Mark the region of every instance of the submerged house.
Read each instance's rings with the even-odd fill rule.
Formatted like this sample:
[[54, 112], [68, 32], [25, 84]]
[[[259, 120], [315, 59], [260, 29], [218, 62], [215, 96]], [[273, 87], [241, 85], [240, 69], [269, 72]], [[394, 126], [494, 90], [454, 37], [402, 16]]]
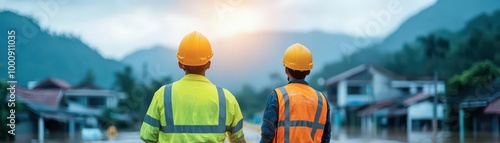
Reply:
[[458, 120], [456, 120], [460, 126], [459, 130], [463, 135], [465, 131], [466, 132], [471, 132], [475, 136], [479, 134], [491, 133], [495, 139], [500, 139], [500, 79], [498, 79], [492, 83], [479, 86], [472, 91], [463, 94], [466, 95], [457, 102], [452, 102], [452, 104], [458, 104], [459, 110], [457, 116]]
[[[341, 121], [336, 123], [336, 127], [341, 124], [347, 126], [361, 127], [364, 129], [375, 129], [381, 126], [392, 126], [396, 125], [401, 126], [421, 126], [418, 124], [425, 124], [431, 120], [433, 105], [432, 100], [437, 89], [437, 93], [441, 93], [445, 91], [445, 86], [443, 81], [437, 81], [437, 88], [435, 82], [431, 80], [408, 80], [404, 77], [396, 74], [380, 66], [371, 64], [363, 64], [358, 66], [327, 79], [325, 83], [327, 90], [327, 95], [330, 100], [331, 104], [336, 111], [333, 116], [335, 121]], [[438, 116], [440, 120], [443, 120], [444, 109], [443, 100], [439, 99], [440, 103], [438, 106]]]
[[66, 138], [72, 140], [77, 139], [81, 139], [80, 133], [81, 129], [86, 128], [99, 127], [99, 119], [103, 118], [103, 111], [107, 108], [113, 108], [117, 106], [119, 100], [125, 98], [123, 93], [98, 88], [78, 87], [72, 87], [66, 82], [62, 80], [53, 78], [48, 78], [33, 87], [26, 88], [18, 87], [16, 91], [16, 95], [21, 104], [27, 109], [25, 113], [20, 113], [29, 117], [20, 122], [26, 123], [27, 128], [22, 130], [33, 136], [20, 138], [20, 140], [27, 139], [33, 139], [38, 138], [42, 143], [45, 138], [56, 139], [61, 139]]
[[[402, 96], [395, 98], [389, 99], [372, 104], [367, 107], [362, 109], [358, 112], [358, 116], [362, 118], [364, 122], [362, 128], [383, 127], [391, 127], [397, 130], [402, 130], [406, 129], [409, 133], [414, 130], [426, 131], [430, 131], [432, 127], [433, 113], [433, 99], [436, 97], [429, 94], [421, 93], [417, 94], [408, 96]], [[444, 117], [445, 102], [444, 98], [438, 98], [437, 110], [438, 128], [444, 128]]]
[[333, 117], [347, 125], [359, 126], [361, 122], [360, 118], [356, 117], [355, 112], [365, 105], [400, 95], [400, 92], [396, 89], [390, 88], [390, 81], [395, 80], [403, 80], [403, 77], [375, 65], [363, 64], [334, 76], [329, 78], [324, 82], [327, 89], [327, 95], [335, 109], [336, 113]]

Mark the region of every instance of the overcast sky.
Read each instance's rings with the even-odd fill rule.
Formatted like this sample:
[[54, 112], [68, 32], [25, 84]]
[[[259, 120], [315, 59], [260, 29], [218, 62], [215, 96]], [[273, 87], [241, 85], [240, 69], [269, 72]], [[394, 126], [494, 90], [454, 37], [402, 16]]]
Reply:
[[239, 33], [244, 33], [264, 31], [279, 31], [298, 32], [321, 31], [329, 33], [347, 34], [353, 36], [366, 36], [383, 38], [392, 32], [405, 20], [422, 10], [434, 4], [437, 0], [315, 0], [311, 1], [299, 0], [163, 0], [86, 0], [82, 1], [70, 0], [0, 0], [0, 10], [11, 10], [26, 15], [33, 16], [39, 20], [42, 27], [52, 32], [63, 33], [70, 33], [80, 36], [85, 43], [98, 50], [105, 57], [119, 60], [125, 56], [139, 49], [159, 45], [176, 48], [182, 37], [186, 34], [194, 30], [202, 32], [211, 40], [217, 39]]

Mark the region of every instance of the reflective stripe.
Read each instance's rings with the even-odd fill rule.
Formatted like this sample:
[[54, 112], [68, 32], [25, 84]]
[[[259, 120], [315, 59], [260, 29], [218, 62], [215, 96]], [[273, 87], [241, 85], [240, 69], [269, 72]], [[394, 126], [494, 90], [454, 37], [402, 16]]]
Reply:
[[166, 122], [166, 126], [169, 126], [174, 125], [173, 116], [172, 99], [171, 94], [172, 96], [172, 84], [169, 84], [165, 86], [164, 91], [164, 109]]
[[[321, 114], [322, 108], [322, 98], [320, 92], [316, 91], [316, 93], [318, 97], [318, 104], [315, 117], [314, 122], [312, 125], [311, 137], [313, 140], [314, 142], [314, 138], [316, 131], [319, 127], [319, 119]], [[321, 129], [323, 129], [322, 127]]]
[[152, 117], [146, 114], [144, 118], [144, 121], [143, 122], [148, 124], [154, 127], [158, 127], [156, 128], [160, 127], [160, 122], [159, 120]]
[[319, 124], [319, 117], [320, 119], [323, 104], [323, 100], [321, 95], [320, 92], [316, 91], [317, 96], [318, 98], [318, 102], [314, 122], [299, 120], [290, 121], [290, 106], [288, 94], [285, 88], [284, 87], [281, 87], [277, 88], [282, 94], [285, 103], [284, 110], [284, 114], [285, 118], [284, 121], [280, 121], [278, 122], [278, 126], [284, 126], [284, 141], [285, 143], [289, 143], [290, 133], [289, 135], [290, 130], [290, 126], [303, 126], [312, 128], [311, 135], [311, 137], [314, 142], [314, 137], [317, 130], [318, 129], [324, 129], [325, 125], [326, 124]]
[[[302, 120], [293, 120], [295, 121], [290, 121], [290, 125], [293, 126], [299, 126], [308, 127], [312, 128], [313, 124], [313, 122]], [[323, 129], [325, 125], [326, 124], [319, 124], [317, 125], [318, 129]], [[284, 126], [284, 121], [279, 121], [278, 123], [278, 127], [280, 126]]]
[[284, 134], [284, 141], [285, 143], [289, 143], [290, 134], [289, 136], [290, 128], [290, 112], [289, 99], [288, 94], [285, 88], [283, 87], [278, 88], [282, 94], [282, 95], [284, 99], [285, 104], [284, 109], [285, 110], [284, 113], [285, 118], [284, 123], [284, 129], [285, 127]]
[[173, 125], [169, 125], [165, 126], [162, 126], [160, 130], [166, 133], [223, 133], [226, 131], [226, 127], [225, 126], [213, 125]]
[[241, 119], [236, 125], [235, 127], [226, 126], [226, 131], [229, 131], [231, 133], [235, 133], [242, 129], [243, 127], [243, 122]]
[[218, 87], [217, 88], [218, 97], [219, 105], [219, 114], [218, 125], [174, 125], [172, 102], [172, 85], [170, 84], [165, 86], [164, 93], [164, 105], [165, 117], [167, 125], [165, 126], [161, 126], [161, 131], [167, 133], [223, 133], [227, 131], [228, 127], [225, 126], [226, 116], [226, 102], [225, 95], [222, 88]]
[[219, 116], [218, 125], [223, 128], [225, 128], [226, 114], [226, 101], [223, 89], [219, 87], [217, 87], [218, 98], [219, 102]]

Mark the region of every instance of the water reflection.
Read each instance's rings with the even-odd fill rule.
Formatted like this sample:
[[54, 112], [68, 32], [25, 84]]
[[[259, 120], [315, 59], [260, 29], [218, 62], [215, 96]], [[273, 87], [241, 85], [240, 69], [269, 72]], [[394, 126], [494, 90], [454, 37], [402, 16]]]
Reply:
[[[344, 143], [380, 143], [407, 143], [405, 142], [414, 143], [434, 143], [433, 138], [432, 131], [414, 131], [408, 134], [405, 129], [388, 129], [368, 130], [364, 130], [358, 127], [346, 127], [337, 132], [334, 132], [333, 135], [332, 140]], [[470, 132], [466, 132], [462, 142], [465, 143], [500, 143], [500, 135], [489, 132], [478, 132], [474, 133]], [[458, 132], [440, 131], [442, 132], [438, 132], [437, 139], [436, 143], [461, 143], [460, 136]]]

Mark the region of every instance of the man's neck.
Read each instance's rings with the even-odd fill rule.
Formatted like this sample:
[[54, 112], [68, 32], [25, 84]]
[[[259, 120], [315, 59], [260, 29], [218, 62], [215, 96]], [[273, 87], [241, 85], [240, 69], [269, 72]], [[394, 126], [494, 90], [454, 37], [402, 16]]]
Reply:
[[198, 75], [205, 76], [205, 72], [201, 73], [191, 73], [185, 72], [185, 75], [192, 74]]

